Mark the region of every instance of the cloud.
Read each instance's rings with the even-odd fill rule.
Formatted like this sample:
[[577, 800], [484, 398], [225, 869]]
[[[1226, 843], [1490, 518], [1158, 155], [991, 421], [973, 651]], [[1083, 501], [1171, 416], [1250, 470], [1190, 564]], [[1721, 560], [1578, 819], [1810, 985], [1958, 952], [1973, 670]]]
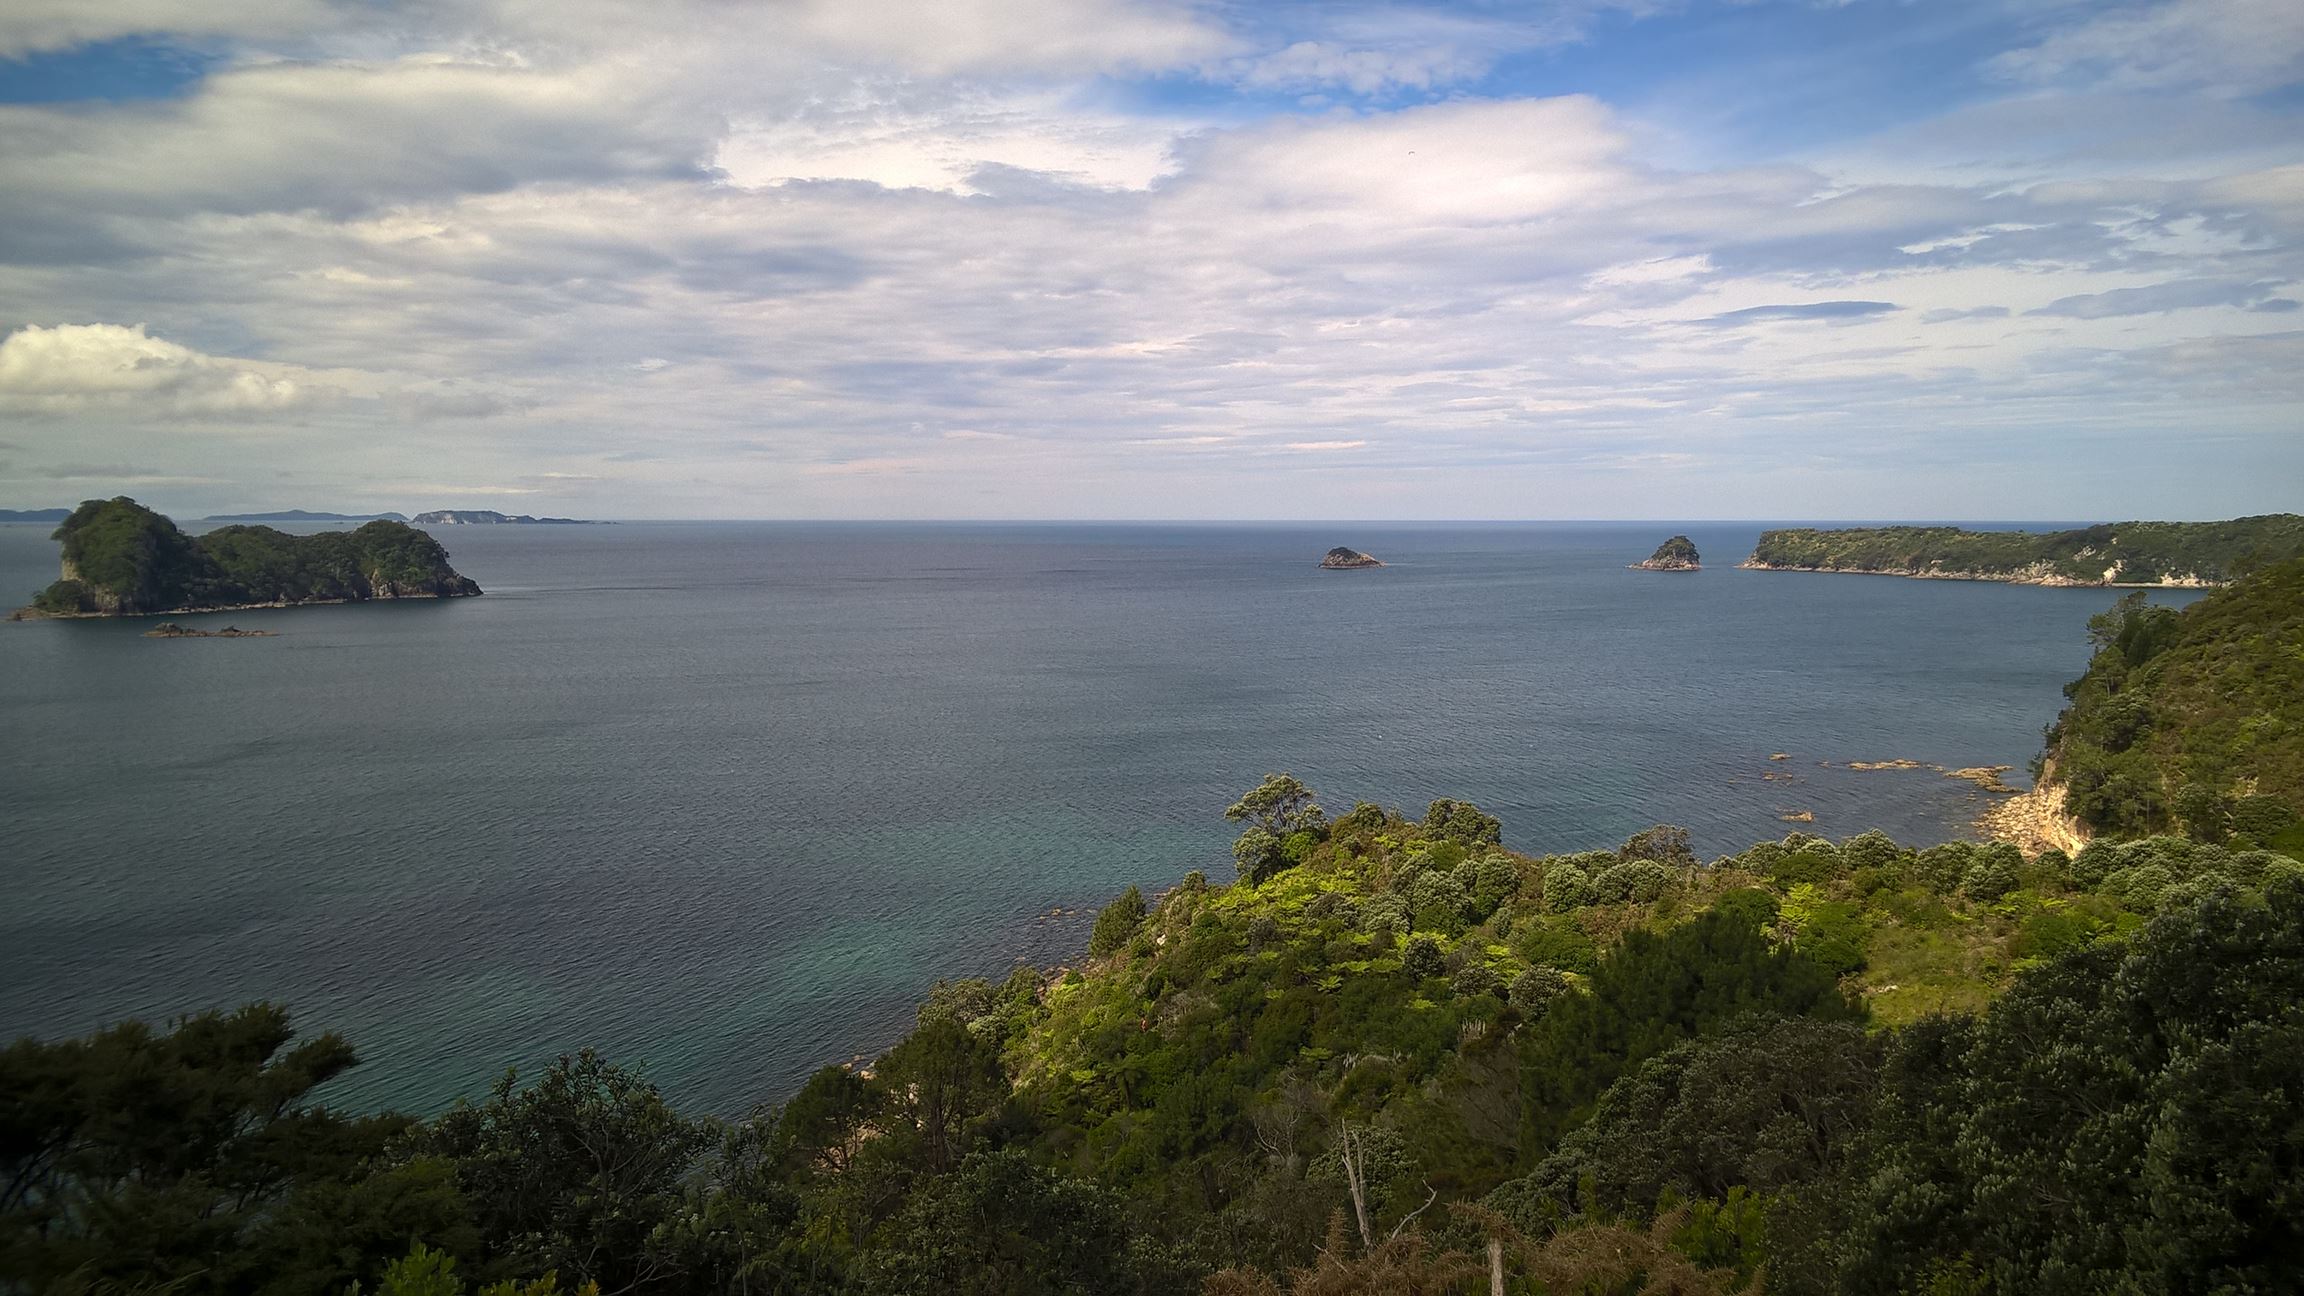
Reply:
[[1259, 89], [1306, 89], [1335, 86], [1364, 96], [1405, 89], [1424, 90], [1479, 77], [1488, 71], [1494, 56], [1488, 52], [1439, 46], [1404, 49], [1356, 49], [1325, 41], [1299, 41], [1279, 50], [1240, 63], [1236, 76], [1241, 85]]
[[[1655, 511], [1668, 493], [1611, 494], [1625, 464], [1685, 483], [1694, 509], [1783, 489], [1733, 472], [1798, 432], [1814, 469], [1894, 499], [1915, 444], [1942, 451], [1947, 475], [2041, 438], [2098, 435], [2149, 462], [2176, 422], [2292, 447], [2296, 343], [2280, 331], [2304, 268], [2304, 179], [2278, 103], [2074, 90], [2109, 64], [2024, 81], [2021, 95], [1940, 128], [1924, 157], [1881, 146], [1861, 158], [1735, 154], [1589, 96], [1511, 98], [1509, 53], [1603, 33], [1585, 4], [1550, 6], [1523, 25], [1389, 6], [966, 3], [932, 15], [886, 0], [632, 6], [600, 0], [410, 0], [387, 26], [364, 7], [270, 44], [252, 39], [172, 103], [0, 108], [0, 301], [27, 329], [0, 347], [41, 389], [0, 379], [0, 407], [32, 414], [12, 463], [154, 463], [153, 473], [257, 480], [409, 511], [422, 482], [521, 483], [531, 512], [647, 515], [1160, 515]], [[2123, 153], [2108, 127], [2075, 144], [2091, 108], [2118, 99], [2120, 127], [2163, 113], [2181, 125]], [[245, 417], [261, 436], [160, 437], [162, 419]], [[2239, 124], [2244, 149], [2189, 148]], [[1278, 467], [1299, 487], [1280, 497], [1257, 477]], [[2229, 310], [2163, 307], [2188, 292]], [[63, 329], [115, 330], [64, 346]], [[143, 329], [53, 320], [147, 320]]]
[[162, 34], [198, 38], [277, 38], [333, 24], [331, 6], [321, 0], [204, 0], [190, 5], [175, 0], [11, 0], [0, 8], [0, 59], [132, 36]]
[[267, 413], [294, 407], [310, 395], [292, 379], [275, 376], [247, 364], [205, 355], [176, 343], [148, 336], [144, 325], [68, 325], [23, 327], [0, 341], [0, 404], [22, 410], [56, 413], [99, 407], [126, 407], [158, 414], [205, 415]]
[[2289, 0], [2176, 0], [2165, 4], [2120, 6], [2093, 13], [2032, 46], [1996, 56], [1991, 69], [2013, 79], [2042, 83], [2078, 82], [2120, 89], [2191, 89], [2218, 96], [2244, 96], [2290, 84], [2304, 74], [2304, 8]]
[[1864, 318], [1898, 310], [1897, 305], [1888, 302], [1855, 300], [1833, 300], [1808, 303], [1764, 305], [1738, 309], [1713, 316], [1702, 322], [1724, 326], [1735, 326], [1750, 323], [1785, 320], [1844, 320]]
[[2158, 313], [2217, 306], [2256, 307], [2268, 302], [2280, 286], [2280, 281], [2249, 282], [2223, 279], [2197, 278], [2062, 297], [2027, 314], [2089, 320]]

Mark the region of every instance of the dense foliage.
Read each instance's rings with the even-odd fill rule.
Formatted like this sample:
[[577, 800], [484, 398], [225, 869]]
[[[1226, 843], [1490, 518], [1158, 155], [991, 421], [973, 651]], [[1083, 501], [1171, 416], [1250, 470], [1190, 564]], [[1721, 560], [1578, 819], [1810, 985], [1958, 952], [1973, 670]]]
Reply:
[[331, 1111], [313, 1093], [354, 1059], [333, 1035], [299, 1043], [269, 1006], [0, 1051], [0, 1291], [345, 1292], [704, 1292], [1473, 1292], [1501, 1268], [1507, 1292], [1780, 1291], [2272, 1290], [2304, 1279], [2296, 1184], [2304, 1181], [2304, 1047], [2291, 1006], [2304, 991], [2304, 864], [2285, 854], [2174, 837], [2098, 843], [2072, 859], [1955, 842], [1915, 852], [1874, 833], [1836, 843], [1799, 834], [1699, 865], [1681, 829], [1651, 828], [1615, 850], [1536, 858], [1502, 849], [1494, 817], [1446, 800], [1415, 820], [1365, 803], [1332, 820], [1297, 780], [1275, 775], [1233, 809], [1279, 851], [1245, 850], [1234, 886], [1194, 877], [1152, 902], [1126, 895], [1098, 918], [1088, 967], [937, 986], [911, 1035], [866, 1070], [823, 1069], [787, 1102], [729, 1122], [682, 1115], [643, 1076], [581, 1053], [429, 1121]]
[[2181, 829], [2202, 841], [2304, 846], [2295, 808], [2304, 805], [2304, 560], [2271, 566], [2180, 611], [2151, 606], [2133, 595], [2089, 623], [2094, 654], [2086, 674], [2066, 688], [2071, 704], [2049, 731], [2046, 757], [2066, 789], [2067, 809], [2096, 831], [2123, 834]]
[[446, 551], [426, 533], [395, 521], [372, 521], [354, 530], [295, 536], [266, 526], [228, 525], [195, 538], [182, 532], [167, 518], [126, 497], [82, 503], [53, 534], [62, 545], [64, 578], [37, 595], [32, 607], [46, 613], [140, 614], [237, 605], [477, 594], [478, 586], [449, 567]]
[[1920, 575], [1953, 575], [2083, 584], [2156, 584], [2162, 581], [2224, 583], [2274, 563], [2304, 556], [2304, 515], [2277, 514], [2206, 523], [2124, 522], [2061, 532], [1971, 531], [1950, 527], [1903, 526], [1836, 530], [1784, 529], [1763, 532], [1748, 563], [1753, 566]]

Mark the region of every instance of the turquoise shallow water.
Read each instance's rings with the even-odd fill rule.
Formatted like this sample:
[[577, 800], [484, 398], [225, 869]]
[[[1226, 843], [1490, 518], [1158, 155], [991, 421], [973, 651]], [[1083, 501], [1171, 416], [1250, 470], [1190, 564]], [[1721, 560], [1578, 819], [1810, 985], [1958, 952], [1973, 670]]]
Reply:
[[[807, 1070], [891, 1043], [929, 981], [1074, 955], [1095, 906], [1132, 882], [1162, 888], [1194, 867], [1230, 876], [1223, 806], [1268, 769], [1294, 770], [1340, 811], [1357, 797], [1416, 808], [1437, 795], [1469, 797], [1504, 819], [1508, 844], [1530, 850], [1608, 846], [1655, 820], [1685, 823], [1713, 854], [1787, 831], [1780, 812], [1812, 810], [1815, 832], [1961, 835], [1982, 796], [1932, 773], [1857, 773], [1818, 765], [1903, 756], [1952, 766], [2026, 763], [2086, 653], [2084, 623], [2114, 592], [1735, 571], [1759, 525], [1260, 526], [631, 524], [591, 528], [443, 528], [438, 533], [488, 596], [444, 603], [313, 608], [198, 618], [280, 631], [262, 640], [147, 641], [144, 621], [0, 624], [0, 1037], [57, 1034], [268, 997], [352, 1038], [370, 1062], [341, 1086], [345, 1101], [429, 1109], [585, 1043], [645, 1066], [685, 1105], [726, 1113], [781, 1095]], [[46, 527], [0, 526], [0, 594], [27, 595], [54, 575]], [[1714, 565], [1689, 576], [1626, 570], [1673, 529], [1687, 529]], [[1324, 574], [1316, 558], [1340, 542], [1391, 560], [1384, 570]]]

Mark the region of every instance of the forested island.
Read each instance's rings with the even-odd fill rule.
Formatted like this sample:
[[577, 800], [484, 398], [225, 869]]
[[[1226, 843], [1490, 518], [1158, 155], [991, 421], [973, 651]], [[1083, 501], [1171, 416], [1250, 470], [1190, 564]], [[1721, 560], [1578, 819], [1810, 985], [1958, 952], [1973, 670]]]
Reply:
[[373, 521], [353, 530], [296, 536], [265, 526], [228, 525], [193, 538], [167, 518], [127, 497], [83, 502], [53, 533], [62, 546], [62, 576], [16, 616], [122, 616], [387, 599], [461, 597], [481, 594], [479, 586], [450, 567], [446, 551], [426, 533], [397, 522]]
[[1194, 871], [1157, 898], [1131, 889], [1101, 911], [1077, 965], [936, 985], [907, 1037], [867, 1067], [820, 1069], [789, 1099], [725, 1120], [680, 1113], [643, 1072], [583, 1051], [429, 1119], [336, 1111], [314, 1095], [357, 1057], [337, 1035], [298, 1037], [284, 1009], [264, 1005], [0, 1052], [0, 1269], [25, 1291], [447, 1295], [498, 1282], [498, 1293], [1203, 1293], [1209, 1296], [1928, 1293], [2274, 1292], [2304, 1287], [2304, 850], [2297, 842], [2295, 691], [2211, 701], [2226, 655], [2297, 655], [2304, 563], [2294, 561], [2165, 617], [2126, 602], [2095, 626], [2096, 655], [2053, 739], [2068, 762], [2118, 698], [2142, 698], [2150, 720], [2119, 751], [2223, 788], [2226, 812], [2112, 819], [2078, 852], [1795, 834], [1705, 862], [1684, 830], [1659, 824], [1612, 848], [1539, 856], [1504, 848], [1497, 818], [1451, 799], [1412, 815], [1365, 802], [1334, 815], [1295, 777], [1271, 774], [1224, 813], [1240, 827], [1229, 885]]
[[1974, 531], [1951, 527], [1900, 526], [1833, 530], [1787, 529], [1765, 531], [1743, 567], [1748, 569], [1879, 574], [2064, 586], [2211, 586], [2224, 584], [2252, 570], [2304, 555], [2304, 515], [2276, 514], [2205, 523], [2126, 522], [2058, 532]]
[[1700, 555], [1692, 540], [1684, 535], [1674, 535], [1664, 542], [1646, 559], [1631, 566], [1636, 570], [1657, 571], [1700, 571]]

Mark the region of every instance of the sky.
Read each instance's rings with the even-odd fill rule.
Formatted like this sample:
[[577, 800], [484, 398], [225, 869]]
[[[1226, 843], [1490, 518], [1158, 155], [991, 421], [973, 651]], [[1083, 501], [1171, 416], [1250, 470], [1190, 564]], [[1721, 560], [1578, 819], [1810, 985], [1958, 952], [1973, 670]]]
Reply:
[[1571, 0], [1327, 3], [1271, 0], [12, 0], [0, 6], [0, 506], [44, 507], [127, 493], [170, 512], [472, 508], [610, 518], [1247, 519], [2202, 519], [2304, 508], [2304, 4], [2291, 0]]

